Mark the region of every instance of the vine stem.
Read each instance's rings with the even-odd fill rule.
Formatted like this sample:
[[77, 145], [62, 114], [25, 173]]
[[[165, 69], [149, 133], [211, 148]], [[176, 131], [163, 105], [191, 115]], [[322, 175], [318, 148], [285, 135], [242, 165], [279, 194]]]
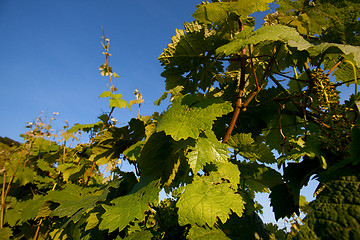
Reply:
[[5, 192], [6, 176], [6, 172], [4, 169], [3, 180], [2, 192], [1, 201], [1, 208], [0, 225], [0, 229], [4, 228], [3, 227], [4, 215], [5, 199]]
[[[245, 48], [242, 51], [242, 56], [240, 57], [241, 65], [241, 73], [239, 91], [236, 102], [235, 107], [234, 113], [226, 133], [222, 141], [222, 143], [226, 143], [229, 139], [242, 108], [248, 107], [247, 106], [256, 95], [259, 90], [258, 83], [255, 70], [253, 69], [254, 73], [253, 73], [257, 83], [257, 91], [252, 92], [249, 96], [247, 100], [243, 103], [242, 100], [244, 90], [245, 82], [245, 70], [247, 57]], [[275, 61], [275, 59], [278, 53], [276, 46], [274, 49], [274, 53], [269, 63], [266, 68], [261, 82], [263, 83], [268, 74], [272, 68], [273, 65]]]
[[278, 113], [279, 117], [278, 123], [279, 125], [279, 130], [281, 137], [282, 135], [283, 141], [281, 145], [282, 147], [282, 155], [285, 155], [285, 145], [287, 141], [287, 137], [284, 135], [282, 125], [282, 121], [281, 121], [283, 117], [282, 118], [281, 111], [281, 104], [279, 103]]
[[91, 168], [90, 172], [88, 176], [88, 178], [85, 184], [85, 186], [87, 186], [92, 175], [92, 173], [94, 169], [96, 162], [94, 161]]
[[[225, 143], [229, 140], [231, 134], [235, 126], [235, 124], [241, 111], [242, 103], [242, 99], [244, 90], [245, 82], [245, 71], [246, 59], [243, 57], [241, 57], [241, 71], [240, 82], [239, 91], [236, 102], [235, 107], [234, 113], [229, 126], [222, 142]], [[243, 49], [242, 52], [242, 54], [246, 54], [245, 49]]]
[[346, 60], [344, 61], [348, 63], [352, 66], [354, 75], [355, 89], [355, 94], [353, 95], [357, 95], [357, 73], [355, 65], [350, 61]]
[[330, 70], [326, 73], [326, 76], [328, 76], [340, 65], [344, 58], [343, 56]]
[[4, 228], [3, 227], [4, 213], [5, 200], [9, 192], [16, 173], [18, 169], [19, 163], [20, 165], [20, 160], [22, 159], [24, 152], [25, 151], [22, 151], [17, 164], [16, 170], [14, 171], [13, 172], [7, 187], [5, 192], [6, 176], [6, 174], [4, 170], [4, 175], [2, 191], [2, 200], [1, 204], [0, 225], [0, 229]]
[[[245, 77], [246, 57], [246, 50], [244, 47], [241, 52], [240, 59], [241, 65], [240, 74], [240, 82], [239, 91], [236, 102], [235, 107], [234, 113], [229, 126], [225, 135], [222, 141], [224, 144], [228, 141], [233, 130], [236, 122], [240, 113], [242, 104], [242, 100], [245, 84]], [[239, 19], [239, 28], [240, 32], [243, 31], [243, 23], [241, 19]]]
[[140, 113], [141, 103], [139, 103], [138, 113], [138, 117], [136, 118], [140, 119]]
[[40, 230], [40, 227], [42, 223], [43, 219], [41, 218], [36, 231], [34, 238], [34, 240], [37, 240], [38, 239], [38, 235]]

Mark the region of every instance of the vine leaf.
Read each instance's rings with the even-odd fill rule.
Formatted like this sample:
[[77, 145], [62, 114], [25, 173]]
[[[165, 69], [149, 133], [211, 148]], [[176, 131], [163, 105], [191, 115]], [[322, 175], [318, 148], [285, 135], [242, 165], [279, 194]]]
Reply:
[[337, 82], [345, 82], [346, 85], [349, 86], [351, 82], [348, 82], [349, 80], [354, 79], [355, 75], [358, 76], [360, 76], [360, 69], [355, 67], [355, 63], [354, 60], [348, 57], [346, 57], [348, 58], [344, 61], [339, 65], [334, 73]]
[[146, 230], [137, 231], [133, 233], [132, 233], [128, 236], [125, 238], [123, 239], [128, 240], [149, 240], [153, 239], [154, 236], [153, 235], [150, 230], [144, 229]]
[[269, 192], [269, 190], [268, 189], [276, 185], [284, 183], [281, 174], [275, 170], [269, 167], [255, 163], [251, 162], [249, 163], [243, 162], [238, 164], [240, 170], [245, 181], [249, 188], [250, 189], [256, 192]]
[[[251, 44], [255, 45], [264, 42], [269, 42], [280, 41], [288, 44], [289, 46], [294, 47], [301, 51], [301, 50], [305, 50], [313, 46], [313, 45], [308, 42], [293, 28], [282, 25], [275, 25], [271, 26], [266, 26], [259, 29], [255, 31], [246, 38], [241, 38], [237, 37], [229, 43], [220, 47], [216, 50], [216, 54], [221, 55], [226, 55], [235, 54], [241, 51], [246, 45]], [[238, 36], [243, 37], [242, 34]]]
[[218, 2], [201, 4], [197, 6], [197, 10], [192, 16], [197, 20], [208, 24], [215, 23], [225, 20], [230, 17], [230, 13], [234, 13], [238, 16], [245, 17], [253, 13], [253, 12], [264, 11], [269, 9], [268, 3], [274, 2], [271, 0], [241, 0], [243, 1], [229, 2]]
[[192, 226], [187, 236], [188, 236], [188, 239], [199, 240], [217, 240], [221, 239], [225, 240], [228, 239], [230, 240], [221, 229], [215, 228], [202, 227]]
[[131, 107], [128, 102], [122, 99], [122, 95], [120, 94], [116, 94], [112, 93], [109, 91], [104, 91], [99, 97], [103, 98], [110, 97], [110, 107], [116, 107], [121, 109], [122, 108], [129, 107], [127, 108], [131, 109]]
[[93, 156], [91, 156], [96, 162], [98, 166], [108, 163], [110, 161], [118, 161], [121, 153], [129, 147], [135, 142], [142, 140], [145, 135], [145, 127], [143, 122], [137, 119], [133, 119], [129, 122], [129, 126], [125, 126], [120, 128], [115, 127], [111, 127], [106, 130], [103, 134], [96, 137], [95, 139], [95, 143], [92, 149]]
[[104, 123], [101, 121], [96, 122], [98, 123], [86, 124], [76, 124], [67, 131], [66, 133], [70, 134], [71, 133], [75, 133], [81, 130], [82, 131], [86, 132], [90, 132], [92, 130], [96, 132], [97, 130], [101, 129], [101, 125]]
[[57, 170], [62, 173], [62, 176], [65, 182], [67, 182], [78, 179], [85, 171], [84, 165], [80, 165], [78, 166], [77, 164], [69, 162], [70, 163], [59, 164]]
[[7, 227], [3, 227], [5, 228], [0, 229], [0, 240], [6, 240], [11, 239], [11, 238], [13, 235], [11, 228]]
[[97, 213], [90, 213], [89, 217], [87, 218], [86, 223], [85, 231], [89, 230], [96, 227], [99, 223], [99, 220], [97, 216]]
[[83, 188], [77, 185], [72, 184], [68, 184], [64, 190], [51, 192], [49, 194], [47, 197], [48, 201], [56, 202], [60, 204], [57, 208], [52, 211], [51, 216], [65, 217], [71, 217], [75, 224], [84, 212], [94, 207], [97, 202], [105, 200], [109, 191], [107, 188], [105, 190], [101, 190], [94, 188]]
[[307, 50], [309, 52], [310, 56], [316, 56], [320, 54], [327, 53], [334, 53], [334, 51], [339, 50], [344, 54], [347, 55], [352, 55], [357, 67], [360, 68], [360, 46], [355, 46], [343, 44], [331, 43], [322, 43], [317, 45], [309, 47]]
[[196, 140], [199, 136], [201, 131], [211, 130], [214, 121], [215, 119], [232, 111], [232, 108], [230, 103], [218, 98], [207, 98], [202, 100], [198, 95], [187, 95], [177, 99], [173, 102], [172, 107], [168, 109], [160, 119], [158, 124], [157, 131], [164, 131], [175, 140], [186, 139], [190, 137]]
[[144, 146], [141, 152], [140, 157], [138, 161], [138, 165], [143, 175], [156, 179], [160, 179], [162, 184], [169, 185], [174, 179], [178, 170], [180, 164], [181, 152], [183, 141], [175, 142], [171, 137], [164, 134], [163, 132], [152, 134]]
[[99, 226], [99, 230], [104, 230], [108, 229], [110, 233], [117, 229], [122, 230], [132, 221], [136, 219], [141, 220], [145, 219], [145, 211], [149, 210], [149, 204], [154, 204], [158, 203], [158, 195], [160, 191], [158, 184], [158, 180], [154, 180], [150, 182], [148, 181], [141, 181], [135, 185], [132, 191], [128, 195], [122, 196], [111, 201], [111, 205], [101, 205], [105, 209], [105, 213], [101, 216], [102, 220]]
[[352, 136], [352, 141], [349, 146], [350, 158], [352, 162], [353, 165], [355, 166], [355, 165], [360, 163], [360, 150], [358, 146], [358, 145], [360, 141], [360, 128], [358, 127], [354, 127], [352, 131], [351, 138]]
[[30, 183], [34, 182], [34, 178], [36, 177], [36, 173], [30, 168], [28, 167], [24, 167], [23, 165], [19, 165], [17, 169], [17, 171], [14, 180], [19, 182], [20, 185], [27, 185], [25, 184]]
[[354, 176], [347, 176], [329, 180], [324, 183], [325, 187], [319, 195], [316, 200], [310, 203], [311, 210], [309, 214], [305, 217], [304, 221], [309, 228], [321, 239], [360, 239], [360, 209], [359, 202], [360, 204], [359, 173], [355, 171], [350, 175]]
[[239, 216], [243, 215], [244, 207], [244, 202], [239, 194], [236, 194], [234, 190], [229, 187], [229, 184], [224, 183], [220, 184], [214, 184], [203, 177], [195, 177], [194, 181], [186, 186], [185, 192], [181, 196], [176, 206], [179, 208], [178, 212], [180, 225], [184, 225], [189, 224], [203, 226], [213, 226], [219, 218], [222, 222], [225, 222], [233, 211]]
[[165, 69], [161, 75], [166, 78], [166, 90], [170, 90], [180, 86], [184, 87], [183, 92], [195, 92], [199, 88], [205, 91], [210, 86], [214, 83], [215, 79], [217, 73], [223, 71], [223, 66], [221, 61], [205, 57], [210, 54], [211, 55], [219, 45], [219, 43], [215, 42], [216, 38], [214, 38], [215, 30], [210, 30], [197, 22], [193, 22], [189, 23], [185, 22], [185, 30], [176, 29], [176, 35], [172, 37], [172, 41], [159, 57], [160, 62], [165, 66]]
[[[290, 218], [293, 213], [295, 213], [299, 215], [299, 203], [295, 201], [288, 184], [284, 183], [282, 183], [271, 188], [271, 195], [270, 193], [271, 204], [269, 204], [273, 207], [273, 211], [275, 215], [275, 219], [277, 220], [281, 218], [288, 217]], [[296, 190], [300, 191], [300, 188]]]
[[7, 223], [11, 226], [15, 226], [17, 224], [22, 223], [28, 221], [26, 220], [35, 219], [37, 216], [39, 211], [44, 204], [45, 202], [45, 197], [36, 195], [33, 199], [30, 199], [25, 201], [14, 203], [12, 203], [10, 208], [7, 210], [7, 214], [5, 215], [5, 219]]
[[201, 133], [199, 138], [197, 139], [195, 147], [190, 150], [187, 155], [188, 161], [191, 168], [194, 174], [198, 172], [205, 164], [213, 162], [226, 162], [229, 157], [229, 151], [226, 144], [220, 143], [212, 131], [206, 131], [203, 133]]
[[228, 144], [238, 151], [238, 155], [239, 154], [243, 157], [250, 160], [251, 161], [255, 161], [257, 160], [261, 162], [268, 163], [274, 163], [276, 160], [270, 148], [266, 146], [266, 144], [257, 141], [257, 142], [252, 138], [252, 134], [250, 133], [246, 134], [244, 133], [241, 133], [234, 135], [229, 139]]
[[141, 151], [144, 145], [144, 141], [138, 141], [138, 142], [134, 144], [128, 148], [123, 152], [124, 156], [130, 161], [136, 162], [137, 160], [140, 156]]
[[280, 184], [272, 187], [270, 196], [271, 200], [271, 205], [275, 214], [275, 218], [278, 220], [279, 218], [290, 217], [295, 211], [299, 216], [299, 211], [300, 191], [303, 186], [306, 186], [311, 176], [316, 173], [316, 171], [320, 169], [320, 160], [316, 157], [312, 159], [309, 156], [305, 155], [301, 163], [288, 163], [288, 166], [284, 170], [284, 178], [286, 181], [286, 183]]
[[154, 102], [154, 105], [159, 106], [161, 102], [167, 98], [168, 94], [172, 94], [171, 95], [170, 101], [173, 101], [175, 98], [180, 96], [181, 95], [181, 91], [182, 91], [184, 87], [182, 86], [178, 86], [174, 88], [164, 92], [161, 97]]
[[206, 166], [206, 170], [212, 173], [206, 177], [211, 181], [216, 184], [226, 179], [230, 182], [228, 185], [234, 189], [237, 189], [238, 185], [240, 182], [240, 172], [238, 166], [230, 162], [217, 162], [213, 164], [211, 164]]

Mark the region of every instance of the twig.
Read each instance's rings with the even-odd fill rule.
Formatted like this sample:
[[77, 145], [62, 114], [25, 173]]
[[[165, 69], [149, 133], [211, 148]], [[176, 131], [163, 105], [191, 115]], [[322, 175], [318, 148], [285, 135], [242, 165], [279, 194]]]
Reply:
[[139, 103], [138, 113], [138, 117], [136, 118], [140, 119], [140, 113], [141, 103]]
[[282, 118], [281, 111], [281, 104], [279, 103], [278, 113], [279, 117], [279, 120], [278, 120], [280, 135], [282, 136], [283, 140], [282, 145], [281, 143], [282, 149], [282, 155], [286, 154], [285, 153], [285, 145], [287, 141], [287, 137], [284, 134], [282, 128], [282, 123], [281, 121], [283, 117]]
[[[237, 101], [236, 101], [234, 113], [229, 126], [222, 142], [225, 143], [228, 141], [233, 130], [236, 122], [240, 113], [242, 104], [242, 99], [244, 90], [245, 82], [245, 73], [246, 59], [242, 57], [241, 58], [241, 72], [240, 81], [239, 92], [237, 97]], [[242, 52], [243, 54], [245, 53], [245, 49], [244, 48]]]
[[40, 227], [42, 223], [43, 219], [41, 218], [36, 231], [34, 238], [34, 240], [37, 240], [38, 239], [38, 235], [40, 230]]
[[4, 171], [3, 178], [2, 194], [1, 199], [1, 208], [0, 225], [0, 229], [4, 228], [3, 227], [4, 215], [5, 199], [5, 192], [6, 176], [6, 171]]
[[85, 184], [85, 186], [87, 186], [92, 175], [93, 170], [95, 166], [96, 162], [94, 161], [91, 168], [89, 175], [88, 173], [88, 178]]
[[328, 76], [340, 65], [344, 58], [345, 57], [341, 57], [341, 59], [330, 69], [326, 75], [327, 76]]

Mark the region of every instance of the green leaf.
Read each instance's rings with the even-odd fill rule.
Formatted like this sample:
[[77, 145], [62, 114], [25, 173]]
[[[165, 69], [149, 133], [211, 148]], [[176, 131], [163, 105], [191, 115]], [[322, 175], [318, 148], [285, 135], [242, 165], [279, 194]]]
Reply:
[[153, 239], [154, 236], [153, 235], [150, 230], [144, 229], [146, 230], [137, 231], [131, 234], [125, 238], [123, 239], [128, 240], [149, 240]]
[[40, 152], [54, 152], [58, 150], [59, 150], [60, 147], [55, 142], [49, 141], [43, 138], [36, 138], [33, 144], [32, 150], [34, 155], [35, 155]]
[[304, 221], [309, 228], [321, 239], [360, 239], [360, 194], [359, 187], [360, 183], [359, 179], [359, 175], [357, 171], [351, 170], [356, 175], [337, 178], [335, 177], [325, 182], [324, 181], [325, 189], [321, 191], [316, 200], [310, 203], [311, 210], [309, 214], [305, 217]]
[[60, 204], [57, 208], [52, 211], [51, 216], [65, 217], [72, 217], [74, 223], [78, 221], [82, 213], [94, 207], [96, 203], [105, 200], [109, 191], [109, 189], [101, 190], [94, 188], [83, 188], [77, 185], [71, 184], [67, 184], [65, 189], [60, 191], [54, 191], [49, 193], [47, 197], [47, 201], [56, 202]]
[[140, 156], [141, 151], [145, 143], [144, 141], [138, 141], [138, 142], [126, 149], [123, 153], [126, 157], [128, 160], [136, 162], [137, 160]]
[[246, 185], [252, 190], [258, 192], [268, 192], [268, 188], [270, 188], [276, 185], [284, 183], [281, 174], [272, 168], [259, 164], [250, 162], [250, 163], [243, 162], [238, 164], [240, 170], [242, 174], [241, 176], [245, 182]]
[[182, 91], [184, 87], [182, 86], [178, 86], [174, 88], [169, 90], [169, 91], [164, 92], [162, 96], [154, 102], [154, 106], [155, 105], [159, 106], [161, 102], [167, 98], [168, 94], [171, 94], [171, 98], [170, 101], [171, 101], [175, 100], [173, 99], [181, 95], [181, 91]]
[[104, 91], [104, 92], [100, 94], [99, 98], [102, 97], [100, 98], [108, 97], [112, 97], [113, 95], [114, 94], [109, 91]]
[[360, 143], [360, 129], [359, 127], [355, 127], [352, 129], [351, 138], [352, 140], [349, 146], [350, 158], [354, 166], [359, 164], [360, 162], [360, 149], [358, 144]]
[[91, 213], [88, 218], [87, 217], [85, 231], [89, 230], [96, 227], [99, 223], [99, 220], [97, 216], [97, 213]]
[[[108, 64], [104, 64], [99, 67], [100, 73], [102, 76], [108, 76], [110, 73], [110, 76], [113, 72], [112, 69], [113, 68], [107, 65]], [[105, 54], [104, 52], [103, 54]]]
[[159, 131], [165, 131], [166, 134], [171, 135], [173, 139], [177, 140], [191, 138], [197, 139], [201, 131], [210, 130], [216, 118], [228, 113], [232, 111], [231, 104], [218, 98], [214, 98], [198, 99], [198, 96], [194, 95], [186, 95], [186, 96], [176, 99], [173, 103], [171, 108], [166, 111], [159, 121], [157, 129]]
[[210, 176], [206, 177], [212, 181], [212, 182], [216, 184], [223, 181], [225, 179], [229, 181], [231, 183], [228, 185], [234, 189], [237, 189], [240, 182], [240, 172], [238, 166], [230, 162], [216, 162], [215, 164], [211, 164], [206, 166], [206, 170], [210, 172]]
[[137, 100], [132, 100], [128, 103], [130, 103], [130, 105], [138, 104], [142, 104], [144, 101], [144, 99], [135, 99]]
[[302, 187], [307, 185], [309, 181], [311, 176], [315, 174], [320, 168], [320, 159], [317, 157], [313, 158], [313, 159], [306, 155], [301, 163], [288, 163], [286, 168], [284, 168], [284, 179], [286, 183], [275, 186], [271, 188], [271, 192], [270, 196], [271, 200], [271, 205], [275, 214], [275, 218], [277, 219], [285, 217], [290, 217], [294, 212], [299, 214], [300, 191]]
[[269, 232], [266, 230], [263, 222], [257, 213], [252, 211], [245, 211], [248, 213], [244, 213], [243, 216], [239, 217], [235, 214], [231, 214], [227, 222], [223, 224], [219, 224], [219, 228], [226, 233], [226, 235], [232, 239], [269, 239]]
[[[344, 56], [345, 60], [342, 60], [341, 64], [337, 67], [334, 73], [337, 82], [345, 83], [347, 87], [348, 86], [352, 83], [360, 84], [358, 83], [360, 82], [353, 81], [355, 82], [350, 82], [348, 81], [352, 79], [358, 78], [359, 75], [360, 77], [360, 69], [356, 67], [356, 64], [354, 60], [349, 57], [345, 57]], [[335, 63], [332, 64], [335, 65]]]
[[[299, 216], [299, 203], [295, 201], [290, 188], [287, 183], [283, 183], [275, 186], [271, 188], [271, 193], [270, 195], [271, 203], [270, 205], [272, 206], [275, 217], [276, 220], [287, 217], [289, 218], [291, 217], [293, 213], [295, 213]], [[296, 190], [300, 192], [300, 188]]]
[[354, 59], [358, 68], [360, 68], [360, 46], [355, 46], [342, 44], [332, 43], [322, 43], [308, 48], [307, 50], [311, 56], [315, 57], [315, 56], [326, 53], [334, 53], [334, 51], [340, 50], [343, 54], [349, 56], [353, 56]]
[[26, 220], [33, 219], [38, 215], [38, 213], [44, 202], [44, 198], [42, 197], [36, 196], [36, 197], [23, 203], [21, 207], [22, 207], [21, 214], [21, 219], [24, 223]]
[[102, 220], [99, 226], [99, 230], [104, 230], [108, 229], [110, 233], [118, 229], [121, 231], [132, 221], [136, 219], [142, 221], [145, 217], [144, 212], [149, 210], [149, 204], [154, 204], [158, 203], [158, 195], [160, 190], [158, 184], [158, 180], [155, 180], [148, 183], [141, 181], [134, 186], [134, 188], [128, 195], [122, 196], [111, 201], [111, 205], [102, 205], [106, 212], [101, 216]]
[[213, 30], [209, 30], [207, 26], [199, 24], [198, 22], [192, 22], [190, 23], [184, 23], [185, 30], [176, 30], [176, 35], [172, 37], [172, 41], [159, 57], [159, 59], [165, 67], [164, 71], [161, 75], [166, 78], [166, 90], [170, 90], [180, 86], [184, 88], [182, 93], [193, 93], [201, 89], [205, 91], [214, 84], [217, 73], [222, 71], [223, 67], [222, 62], [215, 59], [206, 57], [212, 55], [216, 48], [220, 45], [221, 41], [213, 36], [216, 32]]
[[152, 134], [144, 146], [141, 152], [140, 157], [138, 161], [138, 165], [142, 173], [150, 178], [156, 179], [160, 178], [162, 184], [169, 185], [174, 179], [179, 168], [184, 149], [183, 149], [186, 145], [184, 141], [176, 142], [169, 136], [166, 135], [162, 132]]
[[297, 27], [300, 33], [300, 28], [306, 28], [301, 33], [318, 39], [321, 41], [325, 42], [348, 43], [354, 45], [358, 45], [359, 41], [359, 20], [360, 15], [358, 10], [360, 6], [359, 1], [338, 1], [334, 0], [326, 1], [316, 1], [316, 3], [312, 1], [299, 1], [283, 0], [277, 2], [281, 8], [276, 9], [282, 14], [279, 14], [279, 21], [280, 23]]
[[209, 24], [213, 23], [217, 23], [224, 20], [231, 17], [231, 13], [235, 13], [237, 15], [242, 17], [246, 17], [251, 14], [255, 12], [268, 10], [269, 8], [268, 4], [275, 0], [241, 0], [243, 1], [229, 2], [224, 2], [204, 3], [197, 6], [197, 9], [193, 16], [196, 20]]
[[0, 229], [0, 240], [6, 240], [11, 239], [11, 238], [13, 235], [11, 228], [7, 227], [3, 227], [5, 228]]
[[251, 161], [255, 161], [257, 160], [261, 162], [268, 163], [274, 163], [276, 160], [270, 148], [260, 141], [255, 142], [255, 141], [251, 136], [253, 135], [250, 133], [246, 134], [244, 133], [240, 133], [230, 137], [228, 144], [238, 151], [238, 155], [239, 154], [243, 157], [250, 160]]
[[122, 108], [128, 107], [130, 110], [131, 108], [130, 104], [126, 101], [122, 99], [122, 95], [120, 94], [114, 94], [109, 91], [104, 91], [99, 97], [103, 98], [106, 97], [110, 97], [110, 107], [116, 107], [121, 109]]
[[225, 45], [220, 47], [216, 50], [216, 54], [221, 55], [228, 55], [235, 54], [241, 51], [246, 45], [251, 44], [255, 45], [263, 42], [270, 43], [275, 41], [279, 41], [287, 44], [292, 47], [294, 47], [301, 51], [301, 50], [305, 50], [313, 46], [313, 45], [308, 42], [293, 28], [282, 25], [275, 25], [271, 26], [266, 26], [261, 28], [257, 30], [251, 34], [246, 38], [239, 38], [243, 36], [237, 37], [229, 43]]
[[125, 126], [121, 128], [113, 127], [108, 128], [102, 135], [98, 135], [95, 139], [95, 143], [92, 150], [93, 155], [93, 159], [96, 161], [98, 166], [108, 163], [110, 161], [118, 161], [120, 154], [124, 152], [128, 148], [134, 144], [135, 142], [140, 141], [145, 137], [145, 127], [143, 122], [137, 119], [133, 119], [129, 122], [129, 126]]
[[95, 130], [100, 128], [100, 125], [104, 124], [102, 123], [104, 122], [100, 121], [99, 122], [91, 124], [76, 124], [67, 131], [67, 133], [75, 133], [81, 130], [85, 132], [90, 132], [91, 130]]
[[229, 157], [229, 151], [227, 145], [219, 142], [215, 135], [212, 131], [205, 131], [197, 140], [194, 148], [191, 148], [191, 151], [187, 153], [188, 162], [195, 175], [204, 165], [208, 163], [221, 162], [226, 162]]
[[66, 182], [78, 179], [79, 176], [85, 173], [85, 169], [83, 165], [77, 165], [73, 163], [63, 163], [65, 164], [60, 164], [57, 168], [57, 170], [61, 172], [64, 180]]
[[32, 183], [36, 174], [32, 169], [28, 167], [24, 167], [23, 165], [18, 165], [17, 171], [15, 176], [14, 180], [19, 182], [19, 184], [23, 186], [27, 184], [28, 183]]
[[178, 207], [179, 223], [181, 226], [188, 224], [203, 226], [213, 226], [219, 218], [222, 222], [226, 222], [231, 212], [235, 212], [239, 217], [243, 214], [244, 208], [244, 203], [241, 196], [235, 193], [235, 190], [231, 189], [228, 184], [224, 183], [220, 184], [214, 184], [201, 177], [195, 177], [194, 181], [186, 186], [185, 192], [181, 196], [176, 205]]
[[215, 228], [202, 227], [192, 226], [189, 231], [188, 235], [188, 239], [197, 240], [216, 240], [229, 239], [222, 230], [214, 227]]
[[46, 160], [47, 159], [42, 159], [38, 159], [36, 163], [37, 163], [37, 165], [42, 171], [46, 172], [50, 172], [52, 174], [56, 174], [56, 170], [53, 166], [52, 168], [52, 164], [49, 164]]

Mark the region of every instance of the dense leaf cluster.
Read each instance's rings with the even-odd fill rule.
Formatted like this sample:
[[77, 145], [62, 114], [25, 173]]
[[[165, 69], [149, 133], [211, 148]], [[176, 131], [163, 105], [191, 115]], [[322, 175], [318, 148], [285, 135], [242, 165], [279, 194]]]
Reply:
[[[98, 123], [66, 127], [59, 135], [52, 132], [51, 123], [45, 123], [41, 117], [31, 124], [20, 145], [3, 138], [0, 142], [2, 185], [0, 239], [235, 239], [360, 239], [359, 151], [360, 131], [359, 119], [360, 97], [357, 88], [360, 65], [360, 2], [353, 0], [279, 0], [276, 12], [266, 15], [263, 27], [254, 30], [253, 13], [269, 9], [270, 0], [254, 0], [226, 1], [201, 2], [193, 16], [197, 20], [185, 24], [184, 30], [176, 30], [176, 34], [159, 59], [164, 68], [162, 75], [166, 80], [166, 91], [154, 104], [159, 104], [170, 95], [170, 106], [163, 113], [131, 119], [126, 126], [118, 127], [110, 116], [114, 110], [139, 104], [139, 110], [143, 101], [137, 91], [137, 100], [126, 102], [113, 86], [112, 77], [119, 77], [108, 64], [109, 55], [109, 40], [104, 37], [103, 45], [106, 62], [99, 68], [102, 75], [110, 79], [111, 89], [99, 96], [110, 98], [110, 113], [100, 117]], [[280, 230], [272, 224], [264, 224], [260, 218], [261, 207], [255, 200], [255, 193], [270, 192], [270, 199], [276, 219], [293, 218], [291, 232]], [[315, 177], [320, 183], [315, 193], [316, 199], [308, 205], [304, 202], [299, 190]], [[355, 86], [355, 92], [342, 104], [337, 89], [340, 85]], [[91, 136], [89, 143], [70, 145], [84, 131]], [[124, 172], [120, 166], [122, 160], [134, 166], [135, 172]], [[303, 224], [296, 222], [301, 211], [306, 214]], [[159, 202], [159, 194], [163, 189], [168, 197]], [[99, 167], [107, 165], [105, 174]]]

